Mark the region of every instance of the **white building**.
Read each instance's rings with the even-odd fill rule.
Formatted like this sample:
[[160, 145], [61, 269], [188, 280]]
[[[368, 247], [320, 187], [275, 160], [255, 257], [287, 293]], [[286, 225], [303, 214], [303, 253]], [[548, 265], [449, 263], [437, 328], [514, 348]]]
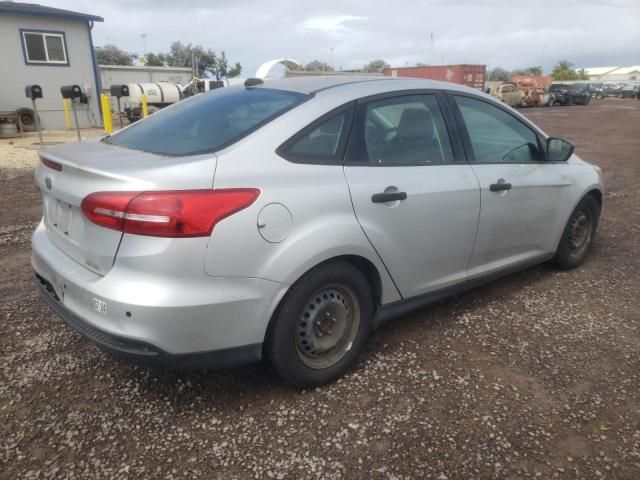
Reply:
[[25, 96], [25, 85], [38, 84], [43, 88], [43, 98], [37, 102], [42, 128], [57, 129], [66, 127], [60, 86], [78, 84], [90, 98], [88, 104], [78, 104], [78, 120], [81, 127], [100, 126], [101, 118], [99, 97], [100, 83], [92, 41], [92, 29], [95, 22], [102, 22], [103, 18], [94, 15], [33, 4], [0, 1], [0, 70], [2, 74], [0, 93], [0, 111], [17, 112], [23, 117], [23, 125], [33, 126], [33, 113], [30, 100]]
[[131, 83], [147, 83], [166, 82], [186, 85], [192, 78], [192, 68], [172, 67], [129, 66], [113, 65], [99, 65], [100, 76], [103, 90], [109, 90], [111, 85]]
[[608, 82], [615, 83], [636, 82], [640, 82], [640, 65], [634, 65], [636, 66], [624, 67], [617, 66], [601, 67], [590, 67], [584, 69], [589, 76], [589, 80], [593, 82]]

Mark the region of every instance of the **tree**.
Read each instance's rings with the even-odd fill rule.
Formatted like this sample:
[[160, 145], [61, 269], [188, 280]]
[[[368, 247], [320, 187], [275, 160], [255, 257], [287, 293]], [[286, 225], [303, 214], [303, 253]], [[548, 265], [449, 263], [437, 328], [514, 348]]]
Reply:
[[133, 65], [133, 55], [122, 50], [114, 45], [109, 44], [104, 46], [95, 48], [96, 57], [98, 64], [105, 65]]
[[306, 71], [321, 72], [330, 72], [334, 71], [334, 68], [326, 63], [318, 60], [314, 60], [306, 64], [302, 69]]
[[149, 53], [145, 55], [146, 60], [145, 62], [145, 66], [165, 66], [165, 54], [161, 53], [157, 54], [151, 53]]
[[210, 49], [205, 50], [201, 45], [194, 46], [190, 43], [185, 45], [178, 41], [174, 41], [170, 47], [170, 51], [166, 56], [166, 60], [170, 66], [181, 67], [187, 67], [192, 68], [192, 58], [195, 58], [197, 63], [196, 74], [199, 76], [206, 76], [206, 73], [216, 74], [216, 59], [215, 52]]
[[540, 66], [534, 66], [523, 69], [514, 70], [511, 75], [520, 75], [537, 76], [541, 76], [543, 72], [542, 67]]
[[577, 71], [579, 81], [580, 80], [588, 80], [590, 79], [589, 75], [583, 67], [582, 69], [581, 69]]
[[382, 73], [385, 68], [389, 68], [391, 66], [382, 59], [371, 60], [367, 65], [364, 66], [363, 71], [371, 73]]
[[220, 76], [229, 78], [238, 76], [241, 74], [242, 68], [240, 63], [236, 62], [233, 67], [229, 67], [229, 63], [227, 59], [224, 51], [222, 51], [220, 57], [217, 58], [217, 63], [218, 69]]
[[553, 69], [551, 74], [554, 80], [576, 80], [580, 79], [580, 75], [575, 70], [572, 63], [566, 60], [561, 60]]
[[490, 81], [511, 81], [511, 75], [508, 71], [504, 69], [499, 67], [495, 67], [489, 72], [488, 79]]

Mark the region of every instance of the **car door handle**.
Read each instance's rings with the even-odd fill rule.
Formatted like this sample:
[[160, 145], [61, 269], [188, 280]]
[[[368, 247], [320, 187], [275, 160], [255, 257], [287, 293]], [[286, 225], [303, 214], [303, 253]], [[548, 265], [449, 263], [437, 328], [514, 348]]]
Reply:
[[371, 200], [374, 203], [382, 203], [394, 201], [404, 200], [408, 197], [406, 192], [384, 192], [382, 193], [377, 193], [372, 195]]
[[490, 191], [494, 192], [510, 190], [512, 187], [511, 183], [507, 183], [503, 181], [502, 182], [498, 181], [500, 182], [492, 184], [490, 186]]

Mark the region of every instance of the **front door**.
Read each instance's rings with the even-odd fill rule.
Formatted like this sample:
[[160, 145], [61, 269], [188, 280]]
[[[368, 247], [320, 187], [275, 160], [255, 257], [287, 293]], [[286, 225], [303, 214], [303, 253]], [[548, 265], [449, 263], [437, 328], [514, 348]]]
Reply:
[[542, 143], [537, 133], [515, 115], [492, 103], [474, 97], [454, 95], [454, 99], [465, 127], [468, 153], [472, 160], [471, 165], [478, 178], [481, 189], [481, 215], [475, 248], [468, 267], [468, 273], [470, 277], [539, 258], [555, 251], [560, 233], [567, 219], [568, 210], [571, 206], [568, 196], [572, 183], [566, 171], [568, 167], [566, 163], [545, 162]]
[[410, 297], [462, 281], [466, 278], [466, 266], [472, 251], [477, 230], [479, 214], [479, 184], [469, 164], [455, 162], [446, 124], [436, 94], [398, 96], [359, 103], [354, 122], [345, 164], [345, 173], [351, 193], [355, 214], [366, 235], [386, 266], [403, 297]]

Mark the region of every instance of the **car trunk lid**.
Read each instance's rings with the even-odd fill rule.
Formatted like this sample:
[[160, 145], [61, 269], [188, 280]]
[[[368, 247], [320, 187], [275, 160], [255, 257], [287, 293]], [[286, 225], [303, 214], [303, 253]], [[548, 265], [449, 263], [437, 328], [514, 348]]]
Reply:
[[41, 163], [36, 170], [36, 181], [43, 198], [43, 219], [49, 238], [62, 252], [93, 272], [103, 275], [107, 273], [113, 265], [122, 236], [121, 232], [104, 228], [90, 222], [81, 211], [81, 202], [89, 194], [101, 191], [137, 191], [199, 189], [212, 187], [217, 157], [213, 154], [190, 157], [169, 157], [113, 146], [97, 141], [90, 141], [73, 144], [68, 144], [41, 152]]

